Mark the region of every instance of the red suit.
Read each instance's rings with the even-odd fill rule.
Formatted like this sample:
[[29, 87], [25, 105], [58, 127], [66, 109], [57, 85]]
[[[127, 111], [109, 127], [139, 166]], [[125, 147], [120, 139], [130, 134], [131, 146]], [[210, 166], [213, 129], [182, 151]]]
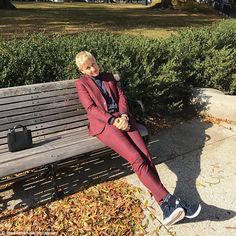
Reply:
[[[157, 201], [161, 202], [164, 197], [168, 194], [168, 192], [161, 183], [157, 172], [155, 166], [152, 161], [149, 152], [136, 127], [136, 123], [129, 112], [127, 101], [126, 97], [114, 78], [112, 74], [100, 74], [101, 78], [110, 96], [112, 96], [118, 107], [118, 112], [111, 114], [108, 111], [107, 103], [100, 90], [93, 80], [93, 79], [86, 75], [82, 76], [76, 83], [79, 98], [86, 111], [87, 111], [89, 123], [89, 134], [96, 137], [105, 144], [129, 162], [143, 184], [150, 190]], [[114, 116], [118, 117], [123, 113], [129, 115], [131, 128], [128, 132], [121, 131], [113, 125], [109, 124], [109, 119]]]

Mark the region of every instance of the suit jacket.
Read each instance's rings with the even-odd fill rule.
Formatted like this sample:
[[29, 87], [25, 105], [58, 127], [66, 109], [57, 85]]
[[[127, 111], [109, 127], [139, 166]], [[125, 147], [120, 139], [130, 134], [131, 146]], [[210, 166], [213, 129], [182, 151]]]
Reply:
[[87, 112], [89, 123], [89, 134], [93, 136], [100, 134], [108, 123], [109, 119], [114, 116], [118, 117], [123, 113], [129, 114], [128, 106], [126, 97], [117, 82], [114, 78], [112, 74], [104, 73], [100, 74], [108, 93], [111, 95], [118, 106], [118, 113], [112, 114], [109, 113], [106, 101], [102, 94], [100, 90], [94, 82], [93, 79], [86, 75], [83, 75], [80, 79], [76, 80], [76, 86], [78, 93], [79, 98], [83, 106]]

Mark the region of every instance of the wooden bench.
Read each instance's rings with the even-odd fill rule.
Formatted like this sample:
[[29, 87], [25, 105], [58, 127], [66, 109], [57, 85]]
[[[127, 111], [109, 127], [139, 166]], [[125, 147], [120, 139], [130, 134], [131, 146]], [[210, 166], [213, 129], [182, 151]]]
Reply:
[[[56, 175], [57, 167], [57, 163], [70, 158], [79, 156], [83, 154], [100, 150], [106, 148], [97, 138], [88, 136], [87, 127], [88, 122], [86, 112], [79, 101], [75, 85], [75, 80], [67, 80], [65, 81], [53, 82], [0, 89], [0, 175], [1, 183], [14, 180], [19, 177], [17, 173], [24, 172], [40, 167], [47, 167], [52, 177], [55, 193], [57, 193]], [[33, 148], [12, 153], [8, 151], [7, 140], [6, 136], [9, 129], [19, 124], [26, 126], [32, 131], [33, 141]], [[145, 139], [149, 136], [146, 128], [143, 124], [138, 124], [140, 132]]]

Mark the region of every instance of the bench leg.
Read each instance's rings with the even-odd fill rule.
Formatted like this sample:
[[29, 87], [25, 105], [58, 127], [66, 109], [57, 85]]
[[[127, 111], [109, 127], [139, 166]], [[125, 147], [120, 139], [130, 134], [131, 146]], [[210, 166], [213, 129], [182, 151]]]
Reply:
[[146, 145], [148, 145], [149, 141], [149, 136], [146, 136], [142, 137]]
[[51, 177], [54, 190], [53, 197], [55, 199], [59, 199], [60, 195], [61, 197], [61, 193], [58, 189], [57, 183], [56, 182], [56, 178], [57, 164], [55, 163], [51, 164], [47, 167], [49, 167], [50, 177]]

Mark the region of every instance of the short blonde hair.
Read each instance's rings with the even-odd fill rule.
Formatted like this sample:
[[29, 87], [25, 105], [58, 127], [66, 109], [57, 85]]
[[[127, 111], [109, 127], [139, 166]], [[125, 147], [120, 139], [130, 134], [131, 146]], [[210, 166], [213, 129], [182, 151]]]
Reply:
[[85, 62], [89, 59], [95, 60], [94, 56], [89, 52], [85, 51], [83, 51], [79, 52], [76, 56], [76, 64], [79, 69], [80, 70], [81, 70], [84, 63]]

